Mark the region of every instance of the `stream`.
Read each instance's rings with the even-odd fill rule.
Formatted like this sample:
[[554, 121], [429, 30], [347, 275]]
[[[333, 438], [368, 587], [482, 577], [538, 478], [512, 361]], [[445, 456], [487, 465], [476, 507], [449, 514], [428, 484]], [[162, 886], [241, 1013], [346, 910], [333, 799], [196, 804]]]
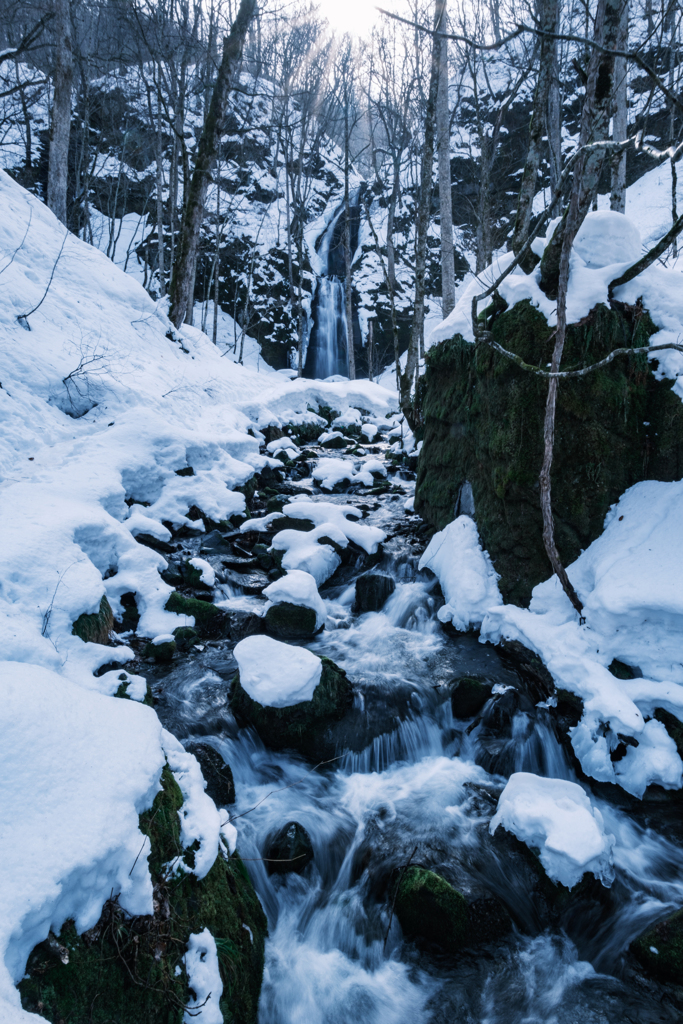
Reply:
[[[645, 976], [625, 951], [650, 923], [683, 904], [683, 854], [670, 829], [623, 801], [620, 793], [591, 795], [615, 838], [615, 882], [609, 890], [587, 875], [576, 897], [556, 907], [513, 840], [501, 827], [492, 838], [487, 828], [508, 775], [520, 770], [578, 782], [570, 757], [547, 710], [516, 697], [523, 686], [518, 672], [494, 647], [480, 644], [476, 636], [447, 633], [435, 617], [439, 602], [436, 580], [416, 568], [424, 543], [419, 520], [403, 509], [414, 488], [413, 473], [390, 467], [391, 491], [371, 495], [355, 486], [343, 494], [320, 493], [309, 476], [290, 483], [290, 490], [324, 501], [366, 503], [366, 524], [379, 526], [389, 534], [379, 572], [392, 576], [397, 586], [380, 612], [354, 613], [354, 577], [364, 568], [346, 564], [320, 590], [328, 611], [327, 627], [305, 647], [336, 662], [354, 683], [354, 707], [336, 731], [337, 759], [317, 767], [297, 754], [267, 750], [251, 727], [239, 728], [230, 710], [227, 684], [236, 670], [231, 641], [213, 641], [166, 669], [157, 669], [153, 685], [159, 717], [181, 740], [209, 742], [232, 768], [237, 796], [229, 811], [238, 829], [238, 847], [269, 920], [259, 1024], [599, 1024], [681, 1020], [660, 985]], [[405, 940], [392, 908], [390, 881], [410, 862], [430, 868], [450, 880], [482, 914], [483, 940], [453, 957]], [[268, 838], [289, 821], [301, 823], [311, 838], [315, 857], [301, 874], [267, 872]], [[469, 674], [485, 677], [495, 689], [479, 720], [454, 719], [448, 683], [455, 677]], [[220, 607], [250, 610], [264, 602], [224, 583], [214, 597]], [[373, 458], [387, 449], [381, 444], [372, 448]]]

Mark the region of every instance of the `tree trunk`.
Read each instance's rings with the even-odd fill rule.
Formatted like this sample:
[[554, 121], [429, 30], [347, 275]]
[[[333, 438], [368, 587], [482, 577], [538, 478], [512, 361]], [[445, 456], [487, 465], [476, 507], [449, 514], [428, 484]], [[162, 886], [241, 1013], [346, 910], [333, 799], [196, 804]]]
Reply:
[[442, 271], [442, 314], [445, 319], [455, 307], [455, 284], [452, 203], [450, 153], [450, 120], [448, 98], [448, 39], [442, 38], [439, 42], [439, 79], [436, 116], [437, 124], [438, 159], [440, 214], [441, 261]]
[[191, 286], [193, 281], [206, 196], [211, 171], [219, 149], [220, 136], [230, 92], [231, 81], [241, 57], [245, 37], [256, 6], [256, 0], [241, 0], [238, 13], [229, 35], [225, 40], [222, 58], [212, 96], [207, 118], [197, 147], [194, 170], [184, 205], [184, 213], [171, 287], [171, 301], [170, 318], [177, 328], [181, 325], [192, 303]]
[[[435, 142], [435, 121], [439, 73], [439, 41], [433, 36], [430, 82], [425, 119], [425, 135], [421, 162], [419, 194], [417, 208], [415, 267], [415, 295], [413, 321], [406, 362], [406, 368], [401, 377], [400, 398], [401, 408], [410, 424], [412, 417], [412, 392], [420, 355], [424, 345], [424, 307], [427, 243], [433, 187], [433, 166]], [[436, 0], [434, 24], [437, 31], [443, 23], [446, 7], [446, 0]]]
[[350, 381], [356, 379], [355, 365], [352, 288], [352, 266], [350, 211], [349, 178], [349, 138], [348, 115], [348, 96], [345, 96], [345, 155], [344, 178], [344, 200], [345, 214], [344, 237], [345, 267], [345, 309], [347, 333], [348, 373]]
[[395, 262], [394, 233], [394, 225], [396, 208], [400, 191], [400, 155], [398, 159], [394, 158], [394, 168], [393, 185], [389, 200], [387, 219], [387, 234], [386, 238], [387, 252], [387, 274], [392, 290], [394, 290], [396, 285]]
[[[628, 108], [627, 99], [628, 71], [625, 58], [615, 57], [614, 76], [613, 128], [612, 133], [613, 141], [625, 141], [628, 136]], [[610, 209], [625, 214], [626, 204], [626, 170], [627, 152], [613, 154], [611, 161], [611, 182]], [[617, 44], [617, 49], [626, 51], [628, 43], [629, 2], [625, 1]]]
[[[546, 133], [547, 113], [557, 49], [557, 41], [546, 36], [541, 36], [538, 72], [529, 132], [529, 146], [521, 181], [517, 212], [511, 248], [517, 256], [527, 239], [531, 223], [533, 202], [536, 191], [539, 171], [544, 151], [544, 137]], [[558, 0], [539, 0], [539, 18], [542, 31], [552, 33], [557, 32], [559, 13]], [[528, 249], [526, 260], [522, 262], [523, 269], [529, 273], [537, 259]]]
[[53, 85], [53, 102], [50, 135], [47, 195], [48, 206], [65, 226], [67, 219], [67, 189], [69, 144], [71, 117], [71, 103], [73, 72], [73, 61], [70, 4], [69, 0], [55, 0]]
[[492, 257], [491, 226], [491, 188], [490, 177], [493, 155], [493, 143], [491, 138], [483, 133], [483, 128], [480, 137], [479, 186], [477, 221], [477, 231], [476, 272], [480, 273], [490, 265]]
[[371, 382], [373, 381], [374, 372], [374, 348], [373, 325], [373, 320], [369, 320], [368, 323], [367, 351], [368, 351], [368, 377]]
[[[612, 105], [615, 57], [610, 51], [615, 49], [620, 30], [622, 5], [621, 0], [598, 0], [595, 22], [594, 40], [607, 50], [594, 49], [589, 62], [585, 96], [582, 113], [579, 147], [607, 139]], [[584, 152], [578, 157], [575, 167], [571, 203], [576, 203], [574, 235], [578, 231], [596, 196], [606, 150], [598, 148]], [[540, 286], [550, 298], [557, 298], [561, 253], [568, 228], [568, 210], [562, 218], [545, 250], [541, 262]]]

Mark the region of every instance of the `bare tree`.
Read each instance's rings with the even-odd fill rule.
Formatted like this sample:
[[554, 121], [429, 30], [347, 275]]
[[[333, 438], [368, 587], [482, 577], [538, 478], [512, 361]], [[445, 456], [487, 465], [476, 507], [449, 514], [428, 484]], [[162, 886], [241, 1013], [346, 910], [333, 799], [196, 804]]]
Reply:
[[52, 29], [54, 39], [52, 76], [53, 82], [53, 98], [51, 118], [47, 197], [49, 207], [63, 224], [67, 224], [67, 187], [73, 69], [72, 29], [70, 0], [54, 0], [54, 18]]

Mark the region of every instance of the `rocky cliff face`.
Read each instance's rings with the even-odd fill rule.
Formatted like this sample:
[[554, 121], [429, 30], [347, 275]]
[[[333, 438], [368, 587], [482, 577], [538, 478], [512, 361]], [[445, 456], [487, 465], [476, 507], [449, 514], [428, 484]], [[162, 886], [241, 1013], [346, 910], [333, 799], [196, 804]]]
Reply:
[[[469, 512], [473, 498], [475, 516], [483, 543], [501, 576], [500, 585], [505, 601], [527, 604], [534, 586], [551, 574], [543, 546], [538, 477], [542, 459], [542, 431], [547, 381], [522, 370], [486, 346], [467, 344], [459, 335], [434, 347], [428, 354], [422, 401], [424, 443], [419, 462], [415, 509], [432, 525], [441, 529], [458, 512]], [[675, 480], [683, 474], [683, 407], [667, 381], [657, 381], [643, 355], [620, 357], [604, 369], [561, 383], [558, 399], [552, 487], [557, 542], [564, 564], [569, 564], [601, 533], [606, 511], [628, 487], [643, 479]], [[655, 329], [647, 312], [638, 307], [607, 308], [599, 305], [580, 323], [569, 327], [563, 365], [574, 369], [600, 359], [617, 346], [635, 347], [646, 343]], [[544, 317], [526, 301], [499, 314], [492, 327], [493, 339], [531, 364], [543, 367], [549, 362], [552, 348], [551, 331]]]

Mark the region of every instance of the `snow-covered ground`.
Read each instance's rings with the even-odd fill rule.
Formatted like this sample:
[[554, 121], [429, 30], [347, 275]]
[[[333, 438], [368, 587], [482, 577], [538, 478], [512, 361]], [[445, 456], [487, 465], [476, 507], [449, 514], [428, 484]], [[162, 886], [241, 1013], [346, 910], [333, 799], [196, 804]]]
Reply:
[[[321, 403], [347, 415], [355, 405], [379, 420], [396, 409], [395, 394], [369, 382], [292, 381], [253, 358], [238, 366], [226, 352], [230, 324], [223, 323], [217, 347], [197, 327], [176, 331], [131, 273], [125, 273], [102, 252], [66, 233], [47, 207], [0, 171], [0, 494], [0, 677], [2, 681], [0, 779], [0, 1019], [11, 1021], [37, 1019], [21, 1010], [17, 989], [30, 948], [73, 917], [79, 929], [93, 925], [107, 897], [120, 892], [122, 905], [138, 913], [149, 910], [151, 886], [145, 855], [134, 860], [147, 841], [138, 828], [138, 814], [152, 804], [163, 764], [167, 760], [184, 794], [183, 841], [200, 840], [195, 871], [204, 875], [222, 845], [234, 849], [234, 830], [221, 832], [218, 812], [204, 792], [199, 766], [161, 726], [154, 712], [143, 704], [145, 681], [129, 675], [129, 702], [114, 698], [121, 670], [93, 674], [106, 663], [130, 661], [133, 652], [120, 642], [108, 646], [84, 642], [71, 631], [80, 614], [97, 612], [105, 594], [116, 615], [122, 594], [134, 591], [141, 615], [139, 632], [153, 638], [186, 622], [163, 608], [172, 589], [159, 577], [165, 559], [135, 539], [140, 532], [168, 540], [166, 523], [204, 529], [186, 515], [193, 504], [216, 520], [244, 511], [244, 496], [235, 489], [271, 458], [259, 453], [259, 427], [320, 420], [315, 411]], [[191, 466], [195, 475], [176, 475]]]

